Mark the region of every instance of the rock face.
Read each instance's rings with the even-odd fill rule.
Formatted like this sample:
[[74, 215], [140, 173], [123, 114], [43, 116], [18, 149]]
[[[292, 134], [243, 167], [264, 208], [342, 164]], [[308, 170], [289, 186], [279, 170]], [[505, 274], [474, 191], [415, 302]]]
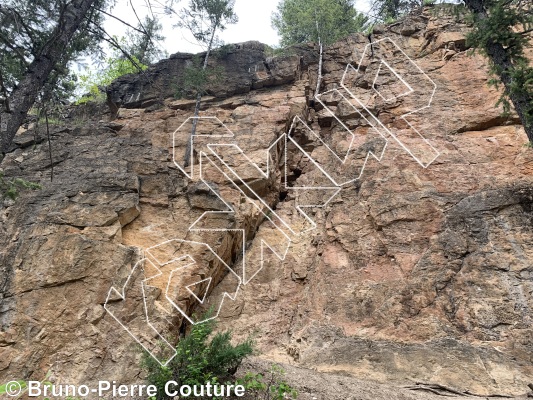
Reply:
[[[212, 79], [207, 89], [208, 95], [221, 99], [235, 95], [248, 93], [252, 90], [291, 83], [295, 81], [302, 68], [306, 68], [311, 62], [316, 61], [317, 56], [310, 45], [291, 49], [291, 54], [275, 58], [267, 56], [267, 47], [262, 43], [251, 41], [246, 43], [226, 45], [214, 51], [210, 57], [209, 68], [217, 68], [217, 79]], [[173, 55], [168, 59], [158, 62], [140, 75], [128, 75], [118, 79], [108, 89], [109, 100], [118, 106], [122, 106], [127, 108], [146, 107], [158, 103], [162, 103], [164, 99], [178, 95], [186, 97], [187, 93], [183, 93], [184, 73], [186, 69], [195, 67], [195, 60], [203, 60], [204, 54], [195, 55], [191, 54], [178, 53]]]
[[[267, 58], [263, 44], [249, 42], [231, 47], [212, 61], [224, 70], [226, 82], [213, 85], [202, 109], [192, 169], [181, 166], [190, 129], [193, 101], [168, 99], [192, 55], [176, 55], [139, 76], [128, 76], [114, 83], [109, 92], [111, 101], [121, 107], [114, 122], [87, 122], [53, 134], [53, 182], [46, 141], [29, 148], [30, 132], [23, 132], [2, 164], [5, 174], [41, 182], [43, 190], [24, 193], [15, 205], [6, 201], [0, 210], [0, 382], [16, 379], [41, 379], [50, 371], [53, 382], [89, 384], [102, 379], [133, 383], [140, 379], [138, 345], [103, 306], [118, 307], [115, 316], [143, 338], [139, 341], [150, 349], [159, 338], [154, 331], [144, 331], [147, 311], [161, 333], [177, 336], [201, 309], [219, 305], [225, 293], [236, 294], [234, 301], [226, 297], [219, 314], [220, 329], [231, 328], [237, 338], [254, 333], [264, 359], [395, 384], [417, 381], [443, 385], [481, 395], [520, 395], [533, 380], [533, 230], [533, 153], [516, 116], [505, 120], [494, 106], [500, 94], [487, 86], [486, 60], [465, 49], [465, 25], [427, 10], [392, 26], [376, 28], [371, 48], [366, 37], [356, 34], [326, 49], [322, 93], [313, 100], [318, 67], [312, 45], [279, 58]], [[147, 310], [142, 307], [142, 292], [131, 290], [126, 307], [119, 297], [108, 298], [110, 288], [133, 287], [149, 274], [150, 265], [162, 270], [162, 278], [151, 282]], [[175, 277], [166, 266], [185, 261], [181, 276]], [[168, 291], [166, 283], [191, 290]], [[403, 120], [402, 115], [423, 108]], [[166, 314], [169, 300], [175, 309]]]

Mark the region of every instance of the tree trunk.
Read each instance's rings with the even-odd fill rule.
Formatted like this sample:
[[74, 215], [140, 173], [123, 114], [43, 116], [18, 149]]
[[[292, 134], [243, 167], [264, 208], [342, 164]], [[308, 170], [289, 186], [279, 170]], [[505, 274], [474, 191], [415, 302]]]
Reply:
[[[533, 143], [533, 125], [528, 118], [528, 112], [531, 112], [533, 107], [533, 97], [529, 94], [525, 92], [519, 93], [512, 93], [511, 88], [513, 83], [511, 73], [515, 67], [506, 49], [499, 43], [488, 41], [487, 45], [485, 50], [492, 63], [498, 67], [498, 76], [509, 93], [509, 98], [523, 125], [530, 143]], [[476, 15], [481, 19], [486, 19], [488, 16], [482, 0], [465, 0], [466, 6]]]
[[[191, 134], [188, 141], [187, 140], [186, 150], [184, 158], [184, 168], [190, 166], [192, 153], [192, 142], [195, 135], [198, 121], [198, 117], [200, 109], [202, 93], [198, 92], [197, 94], [193, 121], [192, 126]], [[217, 24], [213, 30], [208, 47], [202, 68], [204, 71], [207, 67], [209, 58], [217, 27]]]
[[3, 109], [0, 113], [0, 126], [1, 148], [2, 157], [9, 149], [16, 133], [25, 120], [28, 112], [35, 102], [39, 93], [56, 65], [60, 60], [67, 46], [87, 13], [96, 0], [73, 0], [66, 7], [50, 38], [39, 51], [30, 65], [24, 77], [10, 95], [9, 101], [11, 112]]
[[319, 53], [320, 51], [319, 59], [319, 63], [317, 75], [317, 84], [315, 92], [315, 97], [319, 94], [321, 85], [322, 78], [323, 56], [323, 45], [321, 37], [321, 33], [318, 21], [316, 10], [315, 11], [315, 20], [317, 32], [317, 35], [319, 43]]
[[319, 37], [319, 46], [320, 52], [318, 69], [317, 84], [315, 92], [315, 96], [319, 95], [322, 79], [323, 59], [323, 45]]

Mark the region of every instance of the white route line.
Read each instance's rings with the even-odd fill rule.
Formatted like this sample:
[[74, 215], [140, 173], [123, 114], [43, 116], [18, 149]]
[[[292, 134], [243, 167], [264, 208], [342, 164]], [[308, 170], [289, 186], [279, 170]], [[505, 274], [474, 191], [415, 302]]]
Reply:
[[[284, 261], [294, 238], [317, 227], [316, 223], [305, 209], [326, 207], [345, 185], [361, 178], [370, 156], [380, 162], [383, 158], [390, 136], [423, 167], [427, 168], [440, 154], [406, 119], [409, 115], [419, 112], [430, 106], [436, 91], [436, 85], [389, 37], [366, 45], [357, 69], [350, 64], [346, 67], [340, 83], [341, 88], [329, 90], [314, 97], [335, 120], [335, 121], [351, 138], [346, 154], [342, 158], [315, 132], [298, 116], [294, 117], [289, 132], [278, 137], [266, 150], [266, 171], [252, 161], [235, 141], [235, 134], [215, 116], [187, 118], [173, 134], [173, 155], [174, 163], [184, 175], [191, 180], [198, 179], [226, 206], [227, 211], [206, 211], [190, 225], [188, 232], [238, 232], [242, 238], [239, 254], [243, 270], [236, 273], [207, 243], [174, 239], [168, 240], [145, 250], [147, 257], [136, 263], [120, 292], [111, 286], [103, 308], [155, 359], [164, 367], [176, 356], [176, 350], [152, 324], [148, 309], [146, 287], [162, 288], [148, 284], [156, 278], [168, 276], [164, 296], [170, 307], [159, 306], [171, 318], [176, 309], [190, 324], [198, 324], [217, 317], [226, 298], [234, 301], [241, 286], [247, 284], [263, 269], [268, 248], [278, 260]], [[401, 53], [424, 77], [433, 87], [429, 101], [421, 108], [405, 113], [401, 117], [428, 147], [431, 154], [430, 161], [423, 162], [389, 129], [384, 125], [346, 85], [347, 74], [352, 72], [359, 73], [370, 47], [387, 41], [391, 42]], [[175, 244], [205, 247], [239, 283], [233, 294], [223, 292], [215, 315], [198, 322], [176, 303], [176, 299], [172, 295], [172, 281], [174, 277], [197, 263], [192, 254], [181, 255], [168, 260], [158, 258], [156, 251], [171, 243]], [[233, 150], [245, 161], [245, 167], [250, 167], [266, 180], [271, 177], [271, 151], [276, 149], [282, 140], [284, 147], [284, 190], [297, 192], [296, 201], [306, 192], [325, 195], [325, 200], [319, 200], [314, 204], [295, 204], [298, 213], [310, 227], [309, 228], [293, 226], [256, 193], [239, 173], [239, 168], [232, 167], [223, 157], [224, 150]], [[369, 149], [358, 174], [353, 171], [346, 176], [338, 176], [325, 165], [314, 159], [291, 135], [299, 124], [324, 146], [336, 162], [345, 165], [354, 149], [355, 134], [336, 116], [323, 99], [326, 95], [334, 95], [351, 106], [376, 134], [382, 151]], [[208, 216], [234, 214], [235, 210], [217, 191], [210, 183], [205, 169], [210, 166], [220, 173], [245, 197], [253, 197], [251, 203], [263, 214], [263, 218], [275, 228], [281, 245], [276, 246], [261, 237], [259, 246], [246, 250], [246, 229], [231, 229], [209, 228]], [[145, 273], [142, 263], [147, 263], [158, 272], [141, 280], [141, 290], [143, 297], [144, 321], [152, 334], [169, 354], [164, 360], [143, 342], [109, 307], [110, 303], [127, 300], [126, 290], [136, 278], [131, 277]], [[196, 119], [198, 123], [206, 120], [222, 129], [222, 134], [199, 134], [189, 139], [193, 150], [199, 138], [229, 139], [230, 143], [208, 143], [204, 145], [205, 150], [199, 150], [198, 173], [195, 166], [193, 151], [189, 160], [190, 170], [183, 168], [176, 152], [178, 134], [191, 131], [183, 127]], [[415, 89], [383, 58], [380, 63], [371, 88], [386, 102], [415, 93]], [[328, 185], [294, 187], [288, 185], [287, 155], [289, 143], [295, 146], [324, 177]], [[375, 86], [383, 64], [407, 88], [406, 92], [386, 100]], [[209, 276], [183, 286], [199, 304], [204, 304], [210, 288], [214, 286], [213, 277]], [[249, 253], [260, 250], [260, 268], [249, 277], [247, 271]], [[201, 298], [191, 289], [196, 286], [201, 288], [206, 281], [207, 285]], [[164, 274], [163, 268], [177, 262], [185, 263]], [[365, 111], [366, 115], [351, 103], [352, 98]]]

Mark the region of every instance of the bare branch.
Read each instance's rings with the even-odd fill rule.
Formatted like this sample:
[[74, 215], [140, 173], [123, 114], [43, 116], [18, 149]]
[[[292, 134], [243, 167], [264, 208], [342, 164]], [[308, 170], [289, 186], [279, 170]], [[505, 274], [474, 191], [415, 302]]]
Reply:
[[140, 73], [143, 70], [135, 60], [131, 56], [128, 52], [124, 50], [116, 40], [106, 31], [100, 26], [96, 24], [92, 21], [90, 21], [94, 27], [98, 28], [98, 32], [93, 30], [88, 27], [87, 29], [94, 34], [99, 36], [100, 38], [108, 43], [121, 52], [132, 64]]
[[103, 10], [96, 8], [96, 10], [106, 15], [115, 19], [125, 25], [140, 33], [145, 34], [146, 34], [146, 31], [141, 30], [135, 27], [123, 20], [111, 14], [110, 14]]
[[145, 32], [143, 32], [148, 38], [153, 47], [157, 47], [153, 40], [153, 39], [144, 26], [137, 13], [135, 8], [133, 4], [133, 2], [130, 2], [131, 7], [139, 23], [139, 25], [142, 29]]
[[9, 38], [5, 37], [1, 31], [0, 32], [0, 41], [6, 45], [9, 48], [15, 52], [18, 57], [23, 63], [25, 67], [29, 67], [29, 63], [26, 59], [23, 53], [24, 49], [22, 49], [17, 46], [13, 45]]
[[151, 3], [151, 1], [149, 0], [145, 0], [145, 4], [146, 4], [152, 16], [152, 18], [155, 18]]
[[26, 33], [27, 35], [31, 37], [32, 35], [36, 34], [36, 31], [25, 23], [23, 18], [17, 10], [11, 7], [6, 7], [4, 11], [0, 5], [0, 12], [8, 17], [9, 15], [6, 11], [10, 13], [14, 23], [18, 26], [20, 24]]
[[[131, 7], [142, 30], [144, 34], [148, 36], [149, 37], [148, 33], [146, 29], [142, 23], [133, 4], [133, 2], [130, 2]], [[151, 41], [151, 38], [150, 39]]]

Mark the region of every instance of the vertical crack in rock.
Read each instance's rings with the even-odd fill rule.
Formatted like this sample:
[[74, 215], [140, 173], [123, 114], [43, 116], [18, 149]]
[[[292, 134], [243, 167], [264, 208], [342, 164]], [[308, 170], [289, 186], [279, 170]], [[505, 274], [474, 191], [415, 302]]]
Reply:
[[[356, 34], [328, 48], [324, 62], [323, 96], [312, 100], [317, 59], [316, 46], [300, 46], [293, 55], [266, 59], [264, 46], [254, 41], [232, 46], [228, 54], [215, 60], [225, 68], [224, 84], [211, 87], [200, 116], [215, 117], [232, 131], [233, 139], [213, 137], [218, 125], [199, 125], [198, 132], [207, 134], [202, 147], [210, 158], [205, 180], [188, 179], [173, 162], [173, 153], [184, 150], [190, 129], [182, 124], [192, 115], [193, 100], [168, 98], [191, 55], [177, 54], [151, 67], [146, 74], [121, 78], [110, 87], [109, 99], [120, 108], [113, 123], [93, 121], [52, 136], [54, 148], [62, 149], [61, 163], [55, 166], [54, 183], [49, 182], [47, 143], [36, 139], [34, 149], [27, 145], [35, 132], [21, 132], [2, 164], [5, 174], [43, 183], [43, 191], [24, 193], [16, 205], [4, 203], [0, 207], [0, 383], [16, 378], [41, 380], [49, 368], [55, 381], [91, 384], [104, 377], [125, 383], [137, 383], [139, 352], [132, 350], [135, 342], [103, 308], [111, 286], [120, 287], [144, 257], [148, 267], [163, 259], [174, 261], [185, 250], [200, 261], [172, 285], [184, 289], [168, 296], [187, 313], [201, 309], [204, 294], [210, 292], [205, 307], [235, 286], [226, 265], [248, 280], [234, 301], [226, 301], [219, 315], [220, 329], [231, 328], [237, 340], [254, 332], [265, 359], [401, 385], [412, 379], [484, 394], [522, 394], [531, 376], [532, 341], [532, 172], [533, 158], [516, 119], [501, 121], [497, 92], [486, 87], [485, 60], [478, 55], [467, 57], [464, 39], [467, 27], [451, 18], [435, 17], [427, 10], [399, 22], [392, 30], [382, 25], [374, 28], [374, 41], [391, 37], [439, 85], [430, 108], [410, 119], [442, 154], [426, 169], [405, 151], [409, 124], [401, 118], [412, 103], [404, 97], [388, 102], [387, 85], [392, 93], [400, 86], [388, 70], [376, 78], [352, 76], [351, 89], [364, 91], [368, 101], [366, 112], [359, 112], [348, 100], [340, 84], [347, 65], [359, 61], [368, 39]], [[311, 230], [295, 207], [310, 199], [298, 189], [326, 185], [320, 167], [336, 178], [356, 178], [370, 149], [384, 156], [370, 158], [360, 178], [347, 183], [326, 207], [309, 210], [318, 225]], [[357, 147], [350, 165], [340, 167], [326, 150], [327, 145], [340, 155], [351, 146], [338, 121], [354, 133]], [[207, 144], [238, 144], [250, 160], [266, 169], [265, 149], [271, 148], [272, 174], [266, 178], [233, 147], [207, 149]], [[165, 279], [151, 281], [152, 311], [160, 311], [167, 306], [165, 291], [169, 270]], [[125, 320], [143, 323], [142, 295], [139, 290], [125, 309]], [[171, 318], [157, 320], [166, 332], [178, 336], [186, 318], [176, 311]], [[381, 132], [371, 130], [370, 113], [397, 136], [384, 147]], [[306, 233], [291, 236], [290, 248], [273, 215], [283, 215], [289, 231]], [[99, 110], [73, 109], [72, 118], [93, 115]], [[286, 161], [279, 137], [291, 133]], [[361, 72], [370, 71], [375, 59], [362, 62]], [[390, 65], [405, 74], [406, 62]], [[208, 243], [215, 252], [190, 243]], [[207, 160], [197, 150], [196, 165]], [[174, 247], [153, 247], [164, 243], [179, 243]], [[272, 244], [261, 252], [261, 242]], [[150, 332], [146, 341], [158, 339]]]

